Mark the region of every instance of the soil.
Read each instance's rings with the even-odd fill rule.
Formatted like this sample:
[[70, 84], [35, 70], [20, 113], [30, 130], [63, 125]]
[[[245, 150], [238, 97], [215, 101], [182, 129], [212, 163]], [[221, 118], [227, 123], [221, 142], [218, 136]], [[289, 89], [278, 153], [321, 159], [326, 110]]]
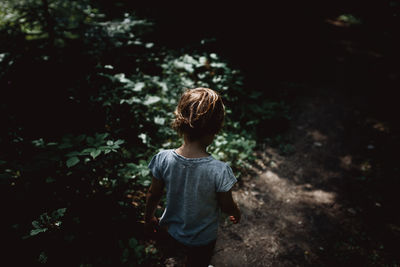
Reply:
[[253, 167], [253, 174], [243, 178], [234, 191], [234, 198], [240, 206], [243, 216], [241, 222], [235, 225], [226, 220], [221, 223], [215, 252], [211, 265], [220, 267], [225, 266], [400, 266], [400, 257], [396, 245], [400, 239], [400, 222], [396, 205], [398, 201], [398, 171], [394, 155], [399, 146], [399, 137], [390, 123], [369, 112], [367, 101], [355, 95], [350, 95], [338, 89], [326, 87], [309, 88], [296, 99], [296, 111], [289, 129], [284, 137], [290, 149], [278, 149], [267, 145], [257, 152], [257, 159]]

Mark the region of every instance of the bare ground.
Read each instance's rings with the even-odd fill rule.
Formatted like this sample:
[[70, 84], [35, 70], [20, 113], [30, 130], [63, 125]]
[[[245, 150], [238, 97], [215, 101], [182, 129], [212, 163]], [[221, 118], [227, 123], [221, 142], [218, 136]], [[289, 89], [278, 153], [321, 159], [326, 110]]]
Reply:
[[353, 95], [347, 95], [342, 91], [326, 88], [313, 88], [297, 99], [296, 114], [285, 137], [291, 145], [289, 152], [266, 146], [257, 153], [257, 159], [253, 168], [254, 174], [244, 178], [234, 191], [234, 198], [239, 204], [243, 214], [242, 223], [233, 225], [227, 221], [222, 222], [212, 264], [219, 267], [226, 266], [400, 266], [400, 258], [396, 245], [400, 239], [400, 225], [396, 207], [398, 184], [397, 180], [398, 172], [393, 156], [399, 143], [399, 139], [388, 123], [367, 113], [368, 107], [358, 105], [364, 101]]

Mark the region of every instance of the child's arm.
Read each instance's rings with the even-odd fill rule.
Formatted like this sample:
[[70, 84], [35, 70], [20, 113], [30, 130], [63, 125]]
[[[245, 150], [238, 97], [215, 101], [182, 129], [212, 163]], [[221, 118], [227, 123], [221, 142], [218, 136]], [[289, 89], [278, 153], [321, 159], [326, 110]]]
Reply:
[[155, 212], [158, 204], [163, 194], [164, 188], [164, 183], [161, 179], [157, 179], [153, 177], [152, 182], [148, 191], [146, 195], [145, 220], [145, 222], [146, 228], [150, 228], [154, 229], [154, 227], [158, 225], [158, 220], [155, 216]]
[[218, 201], [222, 211], [223, 212], [229, 215], [231, 215], [230, 220], [235, 224], [240, 222], [241, 217], [241, 213], [237, 205], [233, 199], [231, 190], [227, 191], [229, 192], [217, 192], [217, 195]]

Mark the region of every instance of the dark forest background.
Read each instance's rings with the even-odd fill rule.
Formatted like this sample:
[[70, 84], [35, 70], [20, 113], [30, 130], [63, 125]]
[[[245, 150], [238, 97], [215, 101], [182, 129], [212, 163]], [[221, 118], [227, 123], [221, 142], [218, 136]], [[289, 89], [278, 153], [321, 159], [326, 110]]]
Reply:
[[[144, 195], [151, 179], [146, 164], [158, 150], [179, 146], [179, 138], [168, 126], [177, 100], [183, 89], [201, 86], [213, 88], [223, 95], [227, 108], [227, 119], [224, 131], [209, 149], [216, 158], [229, 162], [239, 178], [249, 174], [248, 167], [255, 158], [254, 151], [266, 144], [279, 148], [284, 153], [290, 152], [290, 145], [280, 137], [289, 128], [298, 97], [311, 87], [333, 87], [355, 103], [363, 113], [384, 120], [396, 141], [399, 131], [398, 121], [399, 57], [400, 1], [297, 1], [258, 5], [241, 2], [228, 5], [200, 2], [183, 5], [145, 4], [129, 1], [78, 0], [71, 1], [49, 0], [7, 0], [0, 3], [0, 117], [1, 121], [0, 150], [0, 167], [3, 241], [6, 245], [3, 261], [11, 260], [13, 264], [82, 266], [123, 265], [135, 266], [155, 264], [161, 259], [156, 245], [143, 234]], [[394, 163], [388, 167], [393, 178], [387, 184], [397, 185], [398, 169]], [[394, 148], [384, 158], [396, 157]]]

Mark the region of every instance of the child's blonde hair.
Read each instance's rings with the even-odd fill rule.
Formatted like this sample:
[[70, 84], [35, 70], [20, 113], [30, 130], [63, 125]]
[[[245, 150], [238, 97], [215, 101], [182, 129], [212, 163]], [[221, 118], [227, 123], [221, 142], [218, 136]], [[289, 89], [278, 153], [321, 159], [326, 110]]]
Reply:
[[172, 123], [172, 128], [178, 132], [181, 135], [185, 134], [191, 139], [197, 139], [208, 134], [217, 134], [221, 129], [223, 124], [225, 113], [225, 107], [219, 94], [213, 90], [208, 88], [196, 88], [186, 90], [181, 97], [174, 114], [175, 114], [175, 118]]

